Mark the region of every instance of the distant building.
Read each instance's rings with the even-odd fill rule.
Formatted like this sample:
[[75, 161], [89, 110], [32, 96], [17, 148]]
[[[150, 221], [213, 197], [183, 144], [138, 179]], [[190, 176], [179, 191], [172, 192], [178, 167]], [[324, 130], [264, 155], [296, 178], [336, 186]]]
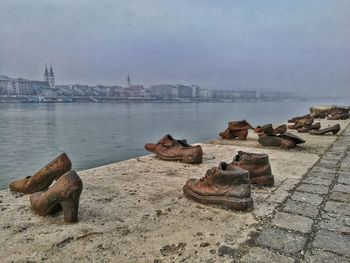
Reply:
[[183, 85], [179, 85], [177, 86], [178, 90], [178, 97], [181, 98], [192, 98], [193, 94], [193, 92], [192, 87]]
[[33, 89], [31, 83], [31, 81], [26, 79], [20, 78], [10, 78], [6, 76], [0, 76], [0, 94], [5, 95], [30, 95], [33, 93]]
[[177, 86], [164, 84], [165, 85], [155, 85], [150, 87], [150, 89], [154, 97], [159, 98], [161, 98], [170, 99], [178, 96], [178, 88], [176, 87]]

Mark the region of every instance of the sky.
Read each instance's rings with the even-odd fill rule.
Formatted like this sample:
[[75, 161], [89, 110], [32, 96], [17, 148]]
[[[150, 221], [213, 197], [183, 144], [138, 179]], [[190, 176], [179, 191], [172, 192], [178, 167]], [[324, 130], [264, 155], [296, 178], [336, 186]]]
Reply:
[[350, 0], [223, 0], [219, 1], [193, 0], [146, 0], [142, 1], [130, 0], [74, 0], [0, 0], [0, 75], [42, 80], [45, 64], [52, 63], [55, 72], [57, 84], [67, 84], [78, 83], [85, 84], [126, 85], [127, 74], [131, 75], [132, 84], [142, 84], [146, 87], [155, 84], [194, 84], [211, 89], [221, 89], [294, 92], [309, 95], [350, 96]]

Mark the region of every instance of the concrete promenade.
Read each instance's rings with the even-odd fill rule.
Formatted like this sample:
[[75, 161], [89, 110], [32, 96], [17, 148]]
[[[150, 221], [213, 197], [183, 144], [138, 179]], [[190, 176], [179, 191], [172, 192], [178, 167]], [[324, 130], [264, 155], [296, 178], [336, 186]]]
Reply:
[[[215, 140], [203, 143], [204, 159], [201, 165], [192, 165], [158, 160], [153, 154], [80, 172], [84, 184], [79, 213], [80, 222], [76, 224], [64, 224], [62, 213], [48, 217], [39, 217], [30, 209], [29, 196], [12, 193], [8, 190], [0, 191], [0, 262], [270, 262], [350, 262], [350, 130], [349, 121], [331, 121], [321, 120], [322, 128], [337, 123], [341, 123], [341, 131], [336, 135], [314, 136], [307, 134], [299, 134], [307, 143], [289, 151], [273, 148], [264, 148], [260, 146], [254, 133], [250, 133], [247, 141], [233, 141]], [[275, 177], [275, 187], [253, 187], [254, 210], [250, 212], [238, 212], [196, 203], [183, 197], [182, 188], [186, 180], [192, 177], [201, 178], [207, 169], [217, 165], [222, 161], [230, 162], [239, 150], [269, 154], [272, 170]]]

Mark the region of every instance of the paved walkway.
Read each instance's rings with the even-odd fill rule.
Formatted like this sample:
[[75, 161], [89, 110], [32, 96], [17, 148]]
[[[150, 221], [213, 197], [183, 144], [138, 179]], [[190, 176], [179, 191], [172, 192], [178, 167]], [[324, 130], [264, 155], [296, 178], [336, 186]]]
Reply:
[[248, 242], [235, 251], [230, 251], [235, 262], [310, 262], [350, 262], [350, 125], [328, 149], [328, 150], [303, 178], [285, 197], [278, 190], [269, 197], [275, 202], [279, 202], [272, 217], [268, 218], [260, 224], [261, 230]]

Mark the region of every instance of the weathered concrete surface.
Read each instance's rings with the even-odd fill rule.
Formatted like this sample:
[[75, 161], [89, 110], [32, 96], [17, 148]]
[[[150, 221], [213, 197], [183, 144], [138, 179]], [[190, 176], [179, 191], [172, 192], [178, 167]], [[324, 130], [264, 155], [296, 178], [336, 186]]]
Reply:
[[[62, 213], [51, 217], [39, 217], [32, 212], [29, 202], [29, 197], [12, 194], [8, 190], [0, 191], [0, 257], [2, 262], [142, 262], [232, 262], [232, 257], [236, 258], [239, 246], [243, 244], [259, 229], [261, 224], [273, 215], [276, 207], [287, 197], [291, 195], [290, 190], [299, 183], [303, 176], [319, 158], [319, 151], [308, 150], [308, 142], [301, 148], [289, 151], [277, 149], [264, 149], [255, 141], [251, 140], [246, 142], [233, 143], [229, 141], [218, 144], [202, 144], [205, 155], [202, 165], [193, 165], [162, 161], [151, 155], [80, 172], [84, 184], [79, 213], [80, 222], [72, 225], [63, 224]], [[217, 165], [222, 161], [230, 162], [238, 150], [268, 153], [276, 183], [274, 187], [253, 188], [254, 205], [255, 209], [251, 212], [242, 213], [198, 204], [183, 197], [182, 186], [189, 177], [201, 178], [207, 169]], [[337, 137], [336, 136], [313, 136], [309, 143], [324, 152]], [[342, 121], [342, 129], [347, 122]]]

